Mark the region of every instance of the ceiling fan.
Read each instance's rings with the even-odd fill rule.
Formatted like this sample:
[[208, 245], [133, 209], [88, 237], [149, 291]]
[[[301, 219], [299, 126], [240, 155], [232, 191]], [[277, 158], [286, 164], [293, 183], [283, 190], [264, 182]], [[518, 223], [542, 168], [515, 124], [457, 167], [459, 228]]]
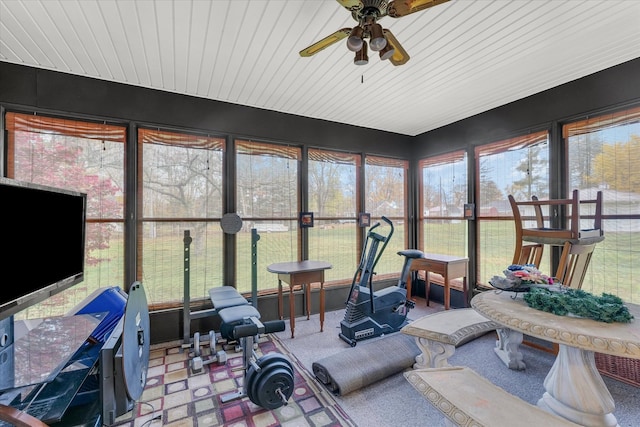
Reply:
[[378, 51], [381, 60], [389, 59], [392, 64], [398, 66], [406, 63], [410, 57], [391, 32], [387, 29], [383, 29], [377, 21], [385, 16], [389, 16], [393, 18], [398, 18], [444, 3], [450, 0], [393, 0], [389, 2], [385, 0], [337, 0], [337, 2], [349, 11], [358, 23], [354, 28], [343, 28], [305, 48], [299, 53], [303, 57], [309, 57], [343, 39], [347, 36], [347, 48], [355, 53], [354, 64], [359, 65], [368, 64], [367, 43], [365, 39], [369, 38], [369, 47], [374, 51]]

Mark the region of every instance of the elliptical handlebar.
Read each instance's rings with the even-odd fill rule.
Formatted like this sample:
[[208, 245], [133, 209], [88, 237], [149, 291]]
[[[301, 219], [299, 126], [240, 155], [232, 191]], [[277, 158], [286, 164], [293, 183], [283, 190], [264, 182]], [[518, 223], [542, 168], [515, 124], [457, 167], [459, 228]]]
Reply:
[[[386, 216], [382, 216], [381, 219], [389, 225], [391, 229], [387, 236], [383, 236], [378, 234], [375, 235], [383, 237], [379, 240], [389, 239], [393, 233], [394, 231], [394, 227], [392, 221], [387, 218]], [[381, 225], [379, 221], [372, 225], [369, 230], [368, 233], [372, 233], [373, 230]]]
[[376, 233], [372, 233], [372, 230], [377, 227], [380, 226], [380, 222], [378, 222], [373, 226], [370, 229], [367, 236], [376, 238], [378, 240], [383, 242], [383, 247], [379, 250], [374, 262], [371, 266], [371, 272], [375, 268], [387, 245], [394, 232], [394, 226], [391, 220], [384, 216], [380, 218], [389, 225], [390, 229], [389, 233], [385, 236]]
[[[372, 276], [375, 274], [374, 269], [386, 247], [394, 231], [393, 223], [386, 217], [382, 215], [381, 219], [390, 226], [389, 234], [383, 235], [373, 231], [382, 224], [378, 221], [369, 228], [366, 239], [364, 243], [358, 268], [355, 273], [347, 299], [345, 303], [348, 304], [352, 297], [357, 298], [357, 292], [354, 292], [357, 286], [369, 287], [373, 294], [372, 283]], [[373, 300], [371, 300], [371, 312], [375, 311], [373, 304]], [[383, 246], [379, 247], [379, 242], [383, 242]], [[371, 247], [369, 249], [369, 243], [371, 243]]]

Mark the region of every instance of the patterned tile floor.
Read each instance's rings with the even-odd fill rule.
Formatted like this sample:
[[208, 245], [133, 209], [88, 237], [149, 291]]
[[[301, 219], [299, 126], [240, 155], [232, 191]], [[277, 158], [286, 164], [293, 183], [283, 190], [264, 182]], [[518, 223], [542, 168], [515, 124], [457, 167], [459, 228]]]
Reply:
[[[287, 405], [273, 410], [267, 410], [256, 405], [246, 397], [222, 403], [221, 396], [235, 392], [242, 388], [244, 377], [242, 354], [231, 349], [227, 351], [228, 361], [223, 366], [216, 363], [205, 365], [200, 372], [193, 372], [189, 363], [189, 351], [181, 348], [181, 342], [176, 342], [152, 347], [146, 385], [143, 395], [132, 411], [117, 418], [116, 426], [123, 427], [169, 426], [174, 427], [216, 426], [250, 427], [305, 426], [354, 426], [336, 403], [332, 396], [318, 384], [292, 355], [286, 354], [286, 350], [275, 338], [261, 337], [257, 351], [258, 356], [274, 352], [285, 353], [294, 366], [294, 390]], [[206, 361], [209, 353], [208, 347], [203, 347], [202, 356]]]

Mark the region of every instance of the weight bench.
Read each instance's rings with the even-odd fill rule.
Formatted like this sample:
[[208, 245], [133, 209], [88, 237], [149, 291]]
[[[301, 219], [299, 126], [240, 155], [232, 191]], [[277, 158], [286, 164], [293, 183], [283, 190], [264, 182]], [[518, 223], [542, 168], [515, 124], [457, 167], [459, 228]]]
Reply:
[[209, 295], [214, 309], [219, 312], [221, 310], [230, 307], [244, 305], [248, 305], [249, 303], [237, 290], [237, 289], [232, 286], [225, 285], [220, 287], [213, 288], [209, 290]]
[[[214, 308], [208, 312], [212, 315], [218, 315], [221, 321], [220, 332], [220, 337], [225, 340], [229, 344], [237, 341], [233, 335], [233, 328], [244, 323], [245, 319], [251, 318], [260, 319], [260, 314], [233, 286], [223, 286], [210, 289], [209, 295]], [[211, 355], [209, 359], [205, 360], [202, 358], [200, 350], [200, 334], [196, 332], [193, 340], [194, 352], [194, 356], [191, 361], [191, 367], [194, 372], [199, 372], [204, 365], [216, 362], [220, 364], [226, 363], [227, 359], [226, 353], [224, 349], [214, 353], [217, 343], [215, 331], [210, 331], [209, 335]], [[240, 350], [241, 346], [236, 346], [236, 351]]]
[[[252, 263], [252, 282], [251, 286], [252, 304], [240, 294], [236, 288], [228, 285], [213, 288], [208, 291], [213, 308], [192, 312], [190, 305], [190, 288], [191, 254], [190, 247], [192, 240], [189, 230], [184, 230], [184, 277], [183, 290], [184, 294], [183, 303], [183, 328], [184, 338], [182, 348], [187, 349], [193, 347], [194, 356], [191, 362], [191, 366], [194, 371], [199, 371], [203, 365], [215, 362], [222, 364], [226, 363], [227, 358], [224, 349], [214, 354], [217, 345], [216, 334], [213, 330], [209, 332], [211, 357], [205, 361], [201, 356], [200, 343], [200, 335], [197, 331], [191, 340], [191, 320], [218, 315], [221, 320], [220, 337], [227, 341], [227, 345], [233, 342], [237, 343], [235, 350], [239, 351], [242, 346], [239, 340], [233, 338], [233, 328], [244, 323], [245, 319], [252, 318], [259, 322], [260, 314], [257, 309], [257, 272], [256, 268], [257, 262]], [[257, 254], [256, 250], [259, 237], [255, 229], [252, 229], [252, 259], [255, 261]]]
[[218, 316], [220, 316], [221, 322], [220, 333], [222, 337], [230, 341], [235, 341], [232, 330], [236, 326], [242, 323], [244, 319], [254, 317], [260, 320], [260, 314], [257, 309], [250, 304], [233, 286], [223, 286], [221, 287], [213, 288], [209, 290], [209, 295], [214, 309]]

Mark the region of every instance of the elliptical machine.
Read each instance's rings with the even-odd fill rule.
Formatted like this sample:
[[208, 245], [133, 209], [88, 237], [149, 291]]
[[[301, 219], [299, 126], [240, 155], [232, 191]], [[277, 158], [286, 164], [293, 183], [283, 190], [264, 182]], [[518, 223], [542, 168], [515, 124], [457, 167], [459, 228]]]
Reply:
[[[375, 337], [399, 331], [407, 322], [406, 318], [410, 309], [414, 307], [414, 302], [407, 298], [407, 292], [406, 285], [411, 263], [414, 258], [420, 258], [424, 255], [422, 251], [411, 249], [397, 252], [406, 259], [397, 285], [388, 287], [374, 292], [372, 284], [374, 269], [391, 237], [394, 230], [393, 223], [383, 215], [381, 219], [389, 225], [390, 231], [386, 236], [373, 231], [381, 224], [376, 222], [368, 231], [359, 266], [355, 274], [346, 303], [346, 309], [344, 318], [341, 322], [341, 332], [338, 336], [353, 347], [361, 340]], [[369, 249], [367, 254], [367, 245]]]

